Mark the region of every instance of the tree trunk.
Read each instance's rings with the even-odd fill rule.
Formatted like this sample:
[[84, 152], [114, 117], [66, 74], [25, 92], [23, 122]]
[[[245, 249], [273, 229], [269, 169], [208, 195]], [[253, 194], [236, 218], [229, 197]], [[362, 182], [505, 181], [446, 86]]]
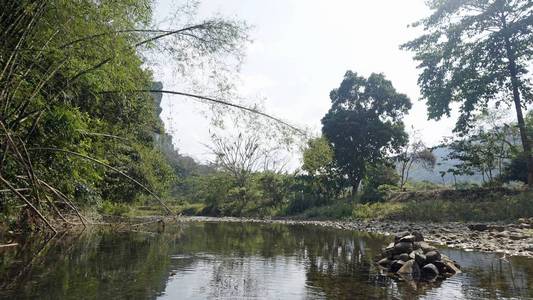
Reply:
[[533, 188], [533, 157], [531, 151], [531, 146], [529, 138], [527, 134], [527, 130], [524, 119], [523, 115], [518, 82], [517, 73], [516, 63], [513, 50], [511, 46], [510, 40], [507, 31], [507, 27], [505, 21], [503, 21], [505, 34], [505, 47], [508, 61], [508, 67], [511, 79], [512, 89], [513, 95], [513, 99], [515, 106], [517, 116], [517, 120], [524, 152], [527, 158], [528, 180], [528, 184], [529, 188]]
[[352, 181], [352, 196], [355, 196], [356, 195], [359, 188], [359, 187], [361, 180], [359, 179], [355, 179], [353, 180]]

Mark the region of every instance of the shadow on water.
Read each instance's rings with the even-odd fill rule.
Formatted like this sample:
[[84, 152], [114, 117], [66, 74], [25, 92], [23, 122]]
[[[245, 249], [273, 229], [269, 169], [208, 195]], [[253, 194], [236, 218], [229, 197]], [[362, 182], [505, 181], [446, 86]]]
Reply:
[[396, 281], [382, 275], [372, 262], [390, 238], [372, 234], [332, 229], [309, 225], [262, 224], [242, 223], [186, 223], [168, 227], [164, 233], [138, 232], [121, 232], [102, 230], [57, 236], [49, 240], [37, 237], [28, 237], [21, 247], [1, 250], [0, 255], [0, 298], [17, 299], [201, 299], [209, 298], [242, 299], [299, 299], [303, 298], [360, 299], [478, 299], [533, 298], [533, 269], [533, 259], [513, 258], [508, 262], [499, 259], [498, 255], [446, 249], [441, 251], [462, 264], [464, 272], [443, 282], [419, 285]]

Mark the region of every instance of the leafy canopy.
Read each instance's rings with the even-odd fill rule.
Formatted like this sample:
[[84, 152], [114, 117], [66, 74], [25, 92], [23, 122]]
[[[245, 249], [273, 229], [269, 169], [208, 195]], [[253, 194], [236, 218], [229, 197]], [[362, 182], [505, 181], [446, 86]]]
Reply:
[[395, 152], [407, 142], [407, 136], [402, 119], [403, 115], [411, 108], [410, 99], [405, 95], [397, 92], [390, 81], [382, 74], [371, 74], [367, 79], [351, 71], [347, 71], [339, 87], [331, 91], [330, 96], [333, 105], [322, 120], [323, 127], [322, 132], [330, 143], [333, 150], [336, 163], [344, 175], [348, 177], [355, 191], [358, 187], [360, 182], [365, 175], [369, 166], [382, 162], [391, 152]]
[[477, 111], [485, 109], [492, 100], [497, 105], [512, 100], [512, 80], [510, 72], [510, 59], [514, 59], [516, 66], [516, 84], [522, 96], [522, 106], [532, 102], [532, 84], [527, 75], [533, 52], [533, 2], [529, 0], [432, 0], [427, 3], [434, 13], [413, 25], [424, 28], [425, 34], [403, 45], [403, 49], [415, 51], [414, 57], [419, 63], [418, 67], [422, 70], [418, 82], [421, 88], [422, 97], [426, 100], [429, 118], [439, 120], [443, 115], [450, 116], [452, 102], [461, 102], [459, 118], [456, 125], [456, 131], [463, 132], [469, 129]]

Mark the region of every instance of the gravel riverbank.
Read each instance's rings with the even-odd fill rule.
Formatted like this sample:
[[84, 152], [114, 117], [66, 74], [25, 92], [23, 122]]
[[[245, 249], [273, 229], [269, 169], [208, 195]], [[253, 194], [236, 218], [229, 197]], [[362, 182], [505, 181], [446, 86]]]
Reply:
[[458, 222], [436, 223], [429, 223], [394, 221], [328, 221], [260, 219], [236, 218], [226, 217], [222, 218], [204, 217], [180, 217], [179, 222], [242, 222], [265, 223], [296, 224], [305, 224], [342, 229], [377, 233], [387, 235], [393, 235], [408, 231], [416, 231], [421, 233], [427, 241], [433, 244], [470, 251], [495, 252], [500, 253], [504, 256], [526, 256], [533, 257], [533, 218], [520, 220], [516, 223], [462, 223]]

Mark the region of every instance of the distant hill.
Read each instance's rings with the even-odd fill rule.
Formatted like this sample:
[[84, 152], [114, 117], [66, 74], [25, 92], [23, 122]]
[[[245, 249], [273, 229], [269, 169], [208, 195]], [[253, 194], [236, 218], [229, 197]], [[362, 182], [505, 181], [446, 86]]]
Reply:
[[[447, 174], [442, 178], [439, 171], [445, 171], [453, 167], [454, 165], [459, 164], [460, 160], [443, 160], [452, 151], [448, 148], [444, 147], [438, 147], [433, 150], [433, 153], [437, 159], [435, 168], [432, 170], [428, 170], [417, 164], [413, 164], [409, 174], [409, 180], [414, 181], [427, 181], [435, 183], [444, 184], [453, 184], [454, 182], [453, 176], [451, 174]], [[457, 182], [468, 182], [479, 183], [483, 182], [483, 178], [480, 173], [472, 176], [456, 176]]]

